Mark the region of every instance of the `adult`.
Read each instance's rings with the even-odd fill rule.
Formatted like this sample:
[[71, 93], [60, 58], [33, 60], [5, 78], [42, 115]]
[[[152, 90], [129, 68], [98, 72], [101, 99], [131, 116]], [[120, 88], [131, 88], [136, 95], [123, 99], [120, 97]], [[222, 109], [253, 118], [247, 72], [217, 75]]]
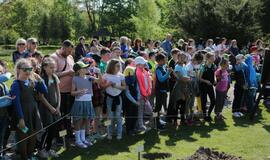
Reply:
[[167, 35], [166, 39], [162, 42], [161, 46], [167, 54], [167, 58], [168, 57], [172, 56], [170, 55], [172, 48], [172, 35], [171, 34], [167, 34]]
[[85, 38], [86, 37], [82, 36], [77, 40], [79, 40], [79, 44], [75, 47], [75, 52], [74, 61], [76, 62], [83, 57], [85, 57], [86, 51], [85, 42]]
[[12, 54], [12, 60], [14, 64], [15, 64], [18, 59], [23, 58], [28, 58], [29, 56], [29, 54], [26, 50], [26, 40], [22, 38], [21, 38], [17, 40], [16, 43], [16, 52], [15, 50]]
[[[59, 78], [60, 82], [59, 86], [61, 94], [61, 108], [60, 106], [61, 115], [65, 115], [69, 113], [71, 109], [74, 99], [75, 98], [71, 96], [71, 90], [73, 73], [74, 73], [73, 69], [74, 61], [72, 56], [73, 46], [72, 42], [70, 40], [66, 40], [62, 43], [62, 47], [50, 56], [55, 60], [56, 64], [56, 74]], [[69, 119], [64, 119], [63, 121], [65, 129], [67, 129], [68, 135], [68, 136], [72, 136], [71, 123]]]
[[42, 55], [40, 51], [36, 50], [38, 49], [38, 43], [37, 39], [32, 37], [33, 38], [28, 38], [27, 41], [27, 50], [30, 57], [39, 57], [36, 55]]
[[231, 44], [229, 50], [232, 55], [237, 56], [239, 53], [240, 55], [240, 50], [237, 45], [237, 42], [234, 38], [231, 42]]

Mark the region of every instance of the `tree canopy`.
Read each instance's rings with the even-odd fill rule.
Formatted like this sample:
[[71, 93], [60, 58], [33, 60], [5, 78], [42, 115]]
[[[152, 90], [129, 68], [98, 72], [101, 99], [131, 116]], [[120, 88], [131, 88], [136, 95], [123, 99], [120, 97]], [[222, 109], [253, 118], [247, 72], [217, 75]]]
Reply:
[[0, 44], [7, 44], [14, 43], [18, 37], [22, 37], [26, 38], [31, 37], [37, 37], [43, 43], [58, 44], [63, 40], [68, 38], [74, 40], [83, 35], [87, 37], [98, 36], [106, 36], [119, 37], [123, 35], [133, 38], [139, 37], [144, 40], [149, 39], [162, 39], [167, 32], [173, 32], [173, 35], [178, 38], [213, 38], [217, 36], [224, 36], [230, 39], [234, 38], [238, 39], [240, 44], [256, 38], [269, 38], [270, 2], [261, 0], [227, 0], [223, 1], [213, 0], [120, 0], [38, 0], [40, 1], [30, 0], [26, 1], [22, 0], [2, 0], [0, 3]]

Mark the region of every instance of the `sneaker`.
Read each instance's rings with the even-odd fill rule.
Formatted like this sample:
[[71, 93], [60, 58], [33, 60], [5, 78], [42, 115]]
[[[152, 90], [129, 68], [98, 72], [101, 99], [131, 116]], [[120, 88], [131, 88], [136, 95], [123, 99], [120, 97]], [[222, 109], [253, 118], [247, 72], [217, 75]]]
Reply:
[[147, 129], [144, 125], [138, 129], [138, 132], [142, 132], [146, 130]]
[[38, 155], [40, 158], [47, 159], [49, 156], [48, 152], [44, 149], [40, 151], [38, 151]]
[[236, 112], [240, 115], [241, 118], [242, 116], [243, 118], [244, 114], [240, 112]]
[[84, 143], [83, 144], [87, 145], [89, 147], [93, 145], [92, 143], [86, 140], [82, 142]]
[[80, 143], [76, 142], [75, 141], [75, 145], [80, 148], [85, 148], [83, 149], [87, 148], [87, 145], [83, 144], [85, 143], [79, 142]]
[[166, 122], [161, 119], [160, 118], [159, 123], [162, 125], [166, 125]]
[[234, 112], [233, 115], [233, 117], [237, 118], [241, 117], [239, 113], [240, 112]]
[[60, 156], [53, 150], [49, 150], [48, 153], [50, 157], [54, 158], [58, 158]]
[[121, 134], [120, 136], [119, 134], [116, 139], [119, 140], [123, 139], [122, 138]]
[[112, 136], [111, 135], [107, 135], [107, 138], [108, 140], [112, 140]]

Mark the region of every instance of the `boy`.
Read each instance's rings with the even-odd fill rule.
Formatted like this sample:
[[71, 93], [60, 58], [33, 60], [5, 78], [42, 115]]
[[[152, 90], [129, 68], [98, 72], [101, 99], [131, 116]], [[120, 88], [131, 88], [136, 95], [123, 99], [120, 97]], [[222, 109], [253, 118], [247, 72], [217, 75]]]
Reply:
[[[177, 62], [178, 56], [178, 55], [180, 52], [180, 50], [176, 48], [173, 48], [171, 52], [172, 58], [170, 59], [168, 64], [170, 68], [174, 69]], [[170, 91], [171, 92], [173, 88], [176, 81], [176, 76], [175, 78], [174, 74], [169, 75], [172, 77], [169, 79], [169, 83]]]
[[99, 65], [99, 69], [100, 69], [102, 74], [104, 74], [106, 70], [107, 66], [107, 62], [109, 61], [110, 57], [110, 53], [111, 53], [109, 49], [110, 48], [102, 48], [100, 52], [101, 60]]
[[239, 117], [243, 116], [243, 113], [240, 112], [241, 107], [243, 107], [243, 102], [244, 94], [246, 93], [247, 89], [247, 83], [245, 75], [245, 73], [247, 69], [247, 65], [244, 63], [245, 59], [244, 55], [240, 54], [239, 53], [236, 57], [236, 65], [234, 65], [233, 70], [235, 78], [234, 93], [234, 97], [233, 101], [232, 108], [233, 117]]
[[174, 70], [171, 68], [166, 69], [165, 67], [166, 61], [166, 56], [163, 54], [161, 54], [156, 56], [157, 65], [156, 70], [156, 82], [155, 86], [156, 98], [156, 103], [155, 112], [159, 113], [158, 114], [158, 128], [163, 130], [164, 126], [165, 125], [161, 125], [160, 120], [159, 122], [160, 112], [163, 105], [165, 111], [167, 111], [167, 94], [169, 87], [168, 82], [169, 84], [169, 79], [170, 73]]

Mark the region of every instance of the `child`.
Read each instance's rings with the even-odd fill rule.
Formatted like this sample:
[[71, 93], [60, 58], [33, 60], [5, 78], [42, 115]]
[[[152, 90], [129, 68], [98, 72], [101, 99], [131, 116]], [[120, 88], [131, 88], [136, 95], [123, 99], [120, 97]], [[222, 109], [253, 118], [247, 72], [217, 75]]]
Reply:
[[135, 71], [136, 77], [137, 86], [139, 89], [139, 95], [138, 99], [140, 103], [140, 105], [138, 108], [138, 122], [137, 120], [138, 127], [138, 131], [144, 131], [147, 129], [144, 124], [143, 119], [143, 118], [146, 102], [149, 104], [150, 103], [149, 100], [148, 100], [151, 94], [152, 87], [151, 84], [152, 84], [150, 76], [148, 72], [145, 68], [146, 68], [147, 62], [143, 57], [140, 56], [135, 58], [136, 72]]
[[[75, 101], [73, 105], [71, 110], [71, 114], [73, 118], [73, 120], [75, 131], [75, 144], [80, 148], [86, 148], [92, 145], [92, 143], [87, 141], [85, 137], [86, 130], [85, 129], [89, 119], [93, 119], [95, 115], [94, 109], [92, 103], [92, 98], [93, 92], [92, 88], [93, 82], [96, 82], [100, 80], [96, 78], [91, 76], [87, 76], [88, 70], [89, 65], [82, 62], [83, 61], [78, 61], [73, 67], [73, 69], [75, 73], [75, 75], [72, 80], [72, 89], [71, 94], [75, 97]], [[95, 72], [100, 73], [100, 71], [96, 69], [97, 71]]]
[[[13, 100], [13, 105], [15, 106], [17, 117], [16, 115], [17, 120], [16, 123], [18, 124], [16, 132], [18, 141], [22, 140], [29, 136], [33, 134], [41, 128], [41, 122], [38, 111], [36, 99], [36, 91], [45, 94], [47, 93], [47, 88], [44, 82], [39, 75], [32, 72], [33, 69], [29, 60], [25, 59], [21, 59], [16, 62], [15, 68], [16, 78], [11, 87], [11, 95], [12, 95], [17, 97]], [[36, 140], [36, 136], [32, 136], [32, 137], [18, 144], [18, 149], [21, 159], [25, 159], [32, 158]]]
[[126, 62], [126, 67], [124, 71], [125, 80], [127, 87], [125, 91], [125, 94], [126, 100], [124, 104], [125, 110], [125, 121], [127, 133], [129, 135], [135, 135], [136, 131], [135, 133], [138, 111], [138, 108], [140, 104], [138, 99], [138, 95], [139, 91], [135, 82], [135, 68], [134, 59], [129, 58]]
[[151, 52], [148, 54], [149, 58], [148, 63], [149, 69], [152, 75], [156, 74], [155, 73], [156, 64], [156, 60], [155, 56], [156, 58], [155, 52]]
[[[173, 49], [172, 49], [171, 53], [172, 57], [169, 61], [168, 66], [173, 69], [175, 69], [175, 65], [176, 65], [178, 59], [178, 55], [180, 52], [180, 50], [176, 48], [175, 48]], [[176, 81], [176, 78], [173, 73], [171, 73], [169, 81], [169, 85], [170, 91], [171, 92], [173, 88]]]
[[122, 91], [126, 89], [125, 79], [123, 75], [120, 71], [121, 66], [121, 62], [120, 61], [116, 59], [112, 59], [111, 61], [110, 59], [106, 72], [106, 74], [104, 74], [103, 79], [107, 81], [107, 85], [105, 85], [106, 90], [105, 95], [107, 111], [109, 119], [111, 122], [109, 126], [108, 124], [107, 130], [108, 134], [107, 138], [110, 140], [112, 139], [112, 135], [113, 129], [115, 125], [115, 119], [117, 122], [117, 140], [123, 139], [122, 138], [122, 115], [121, 117], [122, 109], [122, 99], [121, 95]]
[[246, 55], [246, 59], [245, 62], [247, 65], [246, 75], [247, 81], [247, 93], [246, 100], [248, 108], [248, 114], [249, 112], [250, 116], [254, 116], [252, 115], [255, 114], [256, 111], [254, 110], [256, 109], [254, 105], [255, 105], [256, 92], [258, 87], [258, 83], [256, 75], [256, 73], [255, 69], [253, 65], [253, 60], [251, 55]]
[[229, 81], [229, 74], [227, 70], [228, 70], [229, 64], [228, 60], [224, 59], [222, 59], [220, 64], [220, 68], [217, 69], [215, 73], [216, 79], [217, 79], [216, 90], [216, 101], [215, 110], [216, 118], [221, 120], [224, 119], [223, 114], [222, 116], [222, 112], [224, 105], [224, 103], [226, 98]]
[[[40, 104], [39, 109], [44, 127], [50, 125], [56, 121], [60, 116], [60, 105], [61, 99], [59, 85], [60, 82], [57, 76], [54, 74], [56, 66], [55, 62], [52, 58], [48, 57], [43, 59], [41, 70], [41, 75], [44, 80], [46, 85], [48, 89], [48, 93], [44, 94], [45, 95], [40, 95], [40, 99], [41, 103]], [[55, 124], [51, 126], [50, 126], [42, 136], [42, 141], [41, 139], [39, 155], [42, 158], [54, 157], [58, 157], [58, 155], [55, 151], [51, 150], [52, 142], [53, 138], [57, 137], [57, 125]]]
[[192, 120], [194, 111], [194, 107], [195, 97], [197, 97], [199, 94], [199, 69], [204, 57], [203, 56], [201, 53], [198, 52], [194, 54], [190, 62], [186, 65], [186, 68], [188, 75], [191, 79], [192, 80], [190, 84], [189, 88], [191, 92], [191, 96], [190, 97], [187, 101], [187, 103], [186, 112], [185, 112], [188, 116], [187, 121], [188, 125], [192, 125]]
[[190, 77], [188, 77], [188, 75], [185, 65], [187, 61], [187, 57], [184, 53], [180, 53], [178, 55], [178, 59], [176, 67], [175, 65], [174, 73], [175, 75], [177, 80], [173, 89], [170, 95], [170, 100], [167, 115], [167, 120], [170, 122], [174, 121], [173, 123], [176, 127], [177, 125], [177, 119], [178, 111], [180, 108], [181, 122], [182, 124], [185, 123], [185, 112], [186, 102], [190, 95], [189, 91], [188, 90], [188, 86], [191, 81]]
[[156, 56], [157, 65], [156, 70], [156, 87], [155, 85], [156, 103], [155, 112], [159, 113], [158, 114], [157, 122], [158, 124], [158, 128], [163, 130], [164, 126], [160, 124], [159, 118], [160, 116], [160, 112], [163, 106], [165, 111], [167, 111], [167, 94], [169, 87], [169, 77], [171, 73], [173, 70], [172, 68], [168, 68], [167, 70], [165, 63], [166, 65], [166, 57], [164, 54], [160, 54]]
[[[215, 95], [213, 86], [215, 85], [215, 74], [216, 66], [214, 63], [215, 59], [215, 55], [212, 53], [208, 52], [205, 56], [206, 61], [205, 64], [202, 65], [200, 71], [200, 83], [201, 101], [204, 119], [207, 121], [212, 121], [210, 115], [215, 105]], [[210, 100], [210, 106], [208, 112], [207, 111], [206, 107], [207, 99], [207, 95], [209, 96]]]
[[[11, 73], [7, 72], [6, 69], [6, 65], [4, 61], [0, 60], [0, 150], [2, 150], [5, 148], [4, 143], [4, 137], [8, 124], [8, 107], [10, 107], [12, 102], [12, 99], [16, 98], [14, 97], [10, 97], [8, 89], [5, 83], [4, 82], [8, 81], [11, 77]], [[5, 159], [4, 157], [4, 153], [0, 153], [0, 159]]]
[[99, 69], [100, 69], [102, 74], [103, 74], [106, 72], [107, 64], [108, 60], [109, 62], [110, 56], [110, 52], [109, 48], [102, 48], [100, 52], [101, 59], [99, 65]]
[[247, 89], [247, 83], [245, 74], [246, 72], [247, 66], [244, 61], [245, 61], [245, 59], [244, 55], [240, 54], [239, 53], [236, 57], [236, 65], [233, 66], [234, 78], [235, 78], [234, 93], [234, 97], [233, 101], [232, 108], [233, 117], [242, 117], [243, 115], [243, 113], [241, 111], [241, 107], [243, 107], [244, 97], [244, 95]]

